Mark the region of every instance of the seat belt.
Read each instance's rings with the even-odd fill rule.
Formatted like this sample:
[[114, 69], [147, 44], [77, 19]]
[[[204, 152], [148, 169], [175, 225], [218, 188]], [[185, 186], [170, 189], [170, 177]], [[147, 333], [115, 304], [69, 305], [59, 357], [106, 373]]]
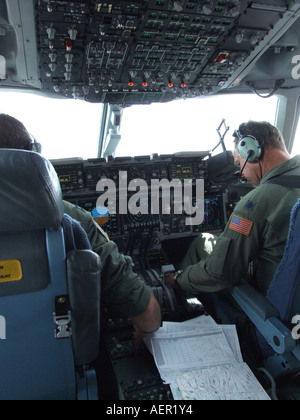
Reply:
[[294, 175], [277, 175], [279, 176], [275, 176], [267, 181], [265, 182], [274, 184], [291, 188], [300, 188], [300, 176]]

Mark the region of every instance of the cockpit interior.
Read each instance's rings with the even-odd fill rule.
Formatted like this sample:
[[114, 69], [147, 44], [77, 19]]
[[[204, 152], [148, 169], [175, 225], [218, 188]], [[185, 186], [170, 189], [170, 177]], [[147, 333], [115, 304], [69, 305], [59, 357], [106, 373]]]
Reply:
[[[232, 156], [233, 140], [232, 135], [240, 123], [250, 120], [266, 120], [280, 128], [291, 156], [300, 153], [300, 30], [300, 2], [295, 0], [109, 0], [0, 0], [0, 113], [10, 114], [22, 121], [42, 146], [42, 155], [51, 162], [57, 175], [64, 199], [90, 212], [123, 254], [131, 257], [136, 271], [151, 288], [160, 305], [164, 322], [183, 322], [206, 314], [205, 305], [195, 296], [184, 293], [175, 293], [164, 281], [161, 267], [177, 267], [189, 245], [199, 233], [208, 232], [218, 235], [223, 231], [236, 204], [254, 187], [241, 178]], [[97, 379], [99, 400], [175, 400], [170, 387], [162, 380], [149, 350], [145, 347], [137, 351], [134, 345], [134, 332], [130, 320], [122, 319], [103, 304], [101, 310], [101, 355], [94, 363]], [[175, 188], [170, 188], [170, 211], [153, 211], [155, 196], [151, 190], [153, 179], [160, 181], [174, 182], [182, 188], [191, 182], [192, 209], [196, 209], [200, 202], [204, 210], [200, 223], [186, 223], [189, 211], [176, 212]], [[262, 370], [257, 377], [273, 399], [299, 399], [300, 344], [295, 340], [293, 353], [297, 363], [280, 359], [281, 369], [278, 373], [278, 396], [271, 392], [274, 382]], [[109, 180], [116, 184], [116, 193], [112, 204], [108, 196], [99, 207], [99, 201]], [[122, 212], [120, 199], [121, 185], [126, 188], [127, 210]], [[0, 398], [6, 398], [5, 388], [0, 375]], [[196, 185], [196, 180], [202, 180], [202, 193], [200, 199]], [[147, 193], [139, 194], [142, 185], [148, 185]], [[0, 330], [0, 348], [10, 338], [2, 339]], [[116, 211], [104, 211], [114, 206]], [[0, 316], [2, 295], [0, 289]]]

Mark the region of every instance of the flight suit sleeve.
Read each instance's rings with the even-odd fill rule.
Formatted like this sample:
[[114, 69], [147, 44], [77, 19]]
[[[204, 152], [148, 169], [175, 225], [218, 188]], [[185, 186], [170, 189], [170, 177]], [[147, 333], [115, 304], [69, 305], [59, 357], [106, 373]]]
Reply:
[[109, 241], [108, 237], [104, 231], [100, 228], [89, 213], [82, 209], [66, 202], [65, 204], [65, 212], [75, 219], [79, 221], [87, 234], [93, 250], [100, 256], [103, 266], [101, 278], [101, 294], [103, 301], [111, 310], [115, 312], [121, 317], [136, 317], [143, 313], [147, 308], [150, 302], [151, 290], [138, 275], [133, 270], [133, 264], [131, 258], [120, 253], [117, 246], [113, 241]]
[[196, 262], [185, 269], [177, 279], [179, 285], [182, 289], [192, 293], [207, 292], [215, 292], [223, 290], [245, 281], [247, 274], [250, 262], [254, 260], [259, 251], [265, 223], [263, 215], [263, 210], [259, 203], [245, 197], [236, 207], [224, 231], [219, 237], [211, 253], [203, 260]]

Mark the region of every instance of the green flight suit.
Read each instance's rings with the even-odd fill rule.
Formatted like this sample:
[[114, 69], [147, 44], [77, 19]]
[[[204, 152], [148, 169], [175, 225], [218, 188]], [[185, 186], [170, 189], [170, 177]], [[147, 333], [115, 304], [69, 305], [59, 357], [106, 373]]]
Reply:
[[246, 280], [250, 261], [255, 263], [255, 274], [252, 285], [265, 295], [278, 265], [283, 255], [289, 228], [290, 213], [293, 206], [300, 197], [300, 189], [265, 183], [271, 178], [278, 175], [300, 175], [300, 156], [297, 156], [271, 169], [262, 179], [259, 185], [240, 200], [236, 206], [224, 231], [218, 238], [208, 234], [200, 235], [194, 242], [182, 262], [183, 273], [177, 279], [179, 285], [182, 289], [193, 293], [208, 292], [216, 292], [233, 286]]
[[64, 212], [79, 222], [87, 234], [93, 250], [100, 256], [103, 266], [101, 280], [101, 295], [105, 303], [112, 311], [125, 318], [138, 316], [146, 310], [150, 300], [151, 290], [145, 284], [137, 274], [132, 271], [133, 265], [131, 258], [120, 254], [116, 244], [108, 239], [106, 234], [93, 219], [90, 213], [68, 202], [64, 201]]

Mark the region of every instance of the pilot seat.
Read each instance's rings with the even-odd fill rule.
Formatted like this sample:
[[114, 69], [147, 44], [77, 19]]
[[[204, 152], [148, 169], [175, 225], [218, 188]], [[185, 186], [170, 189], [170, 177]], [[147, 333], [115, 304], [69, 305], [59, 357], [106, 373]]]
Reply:
[[99, 256], [92, 251], [86, 235], [79, 223], [64, 214], [61, 188], [55, 171], [51, 163], [36, 152], [8, 149], [0, 149], [0, 298], [0, 400], [67, 400], [98, 399], [96, 375], [91, 365], [92, 361], [97, 358], [100, 332], [100, 288], [101, 262]]
[[[284, 254], [271, 283], [266, 297], [263, 296], [249, 284], [236, 285], [230, 292], [231, 301], [221, 292], [214, 297], [216, 312], [216, 318], [223, 323], [235, 323], [237, 327], [242, 347], [245, 351], [246, 361], [256, 369], [267, 374], [273, 385], [277, 387], [278, 394], [274, 398], [300, 400], [300, 274], [300, 200], [298, 200], [291, 212], [289, 231]], [[237, 302], [239, 309], [235, 306]]]

